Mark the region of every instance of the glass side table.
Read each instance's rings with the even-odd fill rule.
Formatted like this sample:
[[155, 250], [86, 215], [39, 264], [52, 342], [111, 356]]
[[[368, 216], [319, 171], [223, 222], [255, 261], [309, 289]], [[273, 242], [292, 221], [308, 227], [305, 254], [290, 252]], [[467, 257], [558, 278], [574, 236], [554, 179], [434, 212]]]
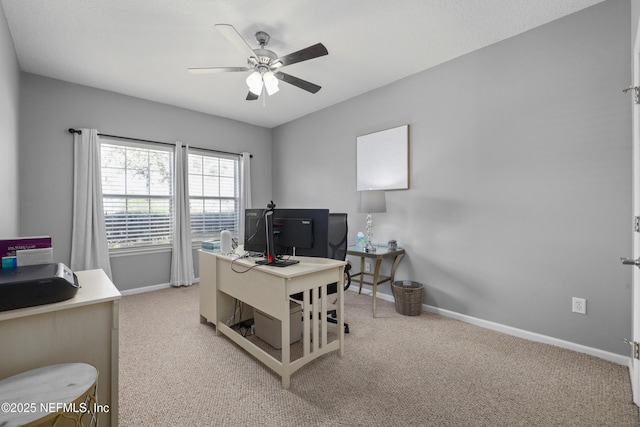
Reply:
[[[405, 250], [401, 248], [393, 249], [393, 250], [383, 246], [376, 246], [375, 251], [367, 252], [362, 248], [355, 246], [349, 246], [346, 254], [360, 257], [360, 272], [352, 275], [352, 279], [359, 278], [359, 295], [361, 292], [363, 284], [371, 285], [373, 290], [373, 317], [376, 318], [376, 303], [377, 285], [387, 281], [394, 283], [395, 273], [398, 266], [405, 254]], [[380, 275], [380, 269], [383, 259], [393, 259], [393, 263], [391, 269], [390, 276], [384, 276]], [[375, 259], [375, 265], [372, 273], [364, 271], [365, 262], [365, 258]], [[364, 281], [365, 277], [371, 277], [371, 281]]]

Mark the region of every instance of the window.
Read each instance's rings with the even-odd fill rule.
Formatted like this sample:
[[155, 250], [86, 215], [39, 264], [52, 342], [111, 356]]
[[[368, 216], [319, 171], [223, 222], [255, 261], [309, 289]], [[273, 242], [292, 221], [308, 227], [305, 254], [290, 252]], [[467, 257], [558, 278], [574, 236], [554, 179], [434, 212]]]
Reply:
[[149, 145], [119, 142], [102, 138], [101, 146], [102, 188], [107, 238], [109, 249], [116, 249], [166, 245], [171, 243], [173, 202], [172, 197], [173, 157], [172, 147], [164, 148], [158, 145]]
[[[174, 204], [173, 199], [173, 147], [103, 138], [101, 140], [101, 159], [103, 199], [108, 246], [110, 250], [136, 248], [163, 247], [172, 243], [172, 231]], [[237, 235], [239, 222], [239, 161], [237, 156], [214, 155], [208, 152], [190, 149], [189, 158], [189, 182], [192, 237], [194, 242], [219, 238], [221, 230], [228, 230]]]
[[222, 230], [228, 230], [237, 236], [239, 220], [239, 162], [237, 157], [229, 157], [217, 156], [191, 149], [189, 156], [189, 186], [191, 223], [192, 237], [194, 241], [199, 241], [218, 238]]

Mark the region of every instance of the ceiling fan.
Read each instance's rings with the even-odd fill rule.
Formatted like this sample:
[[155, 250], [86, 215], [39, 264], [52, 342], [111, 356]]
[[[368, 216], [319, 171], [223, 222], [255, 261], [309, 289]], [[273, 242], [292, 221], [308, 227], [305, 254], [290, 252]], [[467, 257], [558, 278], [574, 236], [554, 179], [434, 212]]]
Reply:
[[188, 68], [189, 73], [200, 74], [223, 72], [238, 72], [253, 71], [246, 79], [249, 90], [246, 100], [257, 100], [265, 90], [269, 96], [278, 91], [278, 79], [314, 94], [321, 90], [320, 86], [278, 70], [282, 67], [326, 55], [328, 51], [321, 42], [285, 56], [279, 57], [272, 51], [265, 48], [271, 38], [265, 31], [258, 31], [255, 36], [260, 48], [253, 50], [233, 26], [228, 24], [215, 24], [216, 29], [233, 44], [248, 56], [246, 67], [220, 67]]

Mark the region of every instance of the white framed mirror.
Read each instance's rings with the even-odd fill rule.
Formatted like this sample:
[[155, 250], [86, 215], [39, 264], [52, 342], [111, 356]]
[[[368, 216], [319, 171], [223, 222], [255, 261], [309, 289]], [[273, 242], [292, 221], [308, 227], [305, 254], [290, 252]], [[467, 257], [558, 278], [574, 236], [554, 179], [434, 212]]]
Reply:
[[396, 127], [356, 137], [356, 151], [357, 163], [356, 167], [357, 183], [357, 191], [380, 190], [390, 190], [409, 189], [409, 124]]

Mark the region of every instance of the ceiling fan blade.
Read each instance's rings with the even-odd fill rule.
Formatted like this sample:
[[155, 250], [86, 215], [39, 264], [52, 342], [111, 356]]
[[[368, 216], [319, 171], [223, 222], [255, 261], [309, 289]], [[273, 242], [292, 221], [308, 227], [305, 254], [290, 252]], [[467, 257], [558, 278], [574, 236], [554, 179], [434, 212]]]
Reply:
[[289, 65], [304, 61], [323, 56], [328, 54], [326, 47], [322, 43], [318, 43], [314, 45], [284, 56], [272, 61], [276, 64], [281, 62], [282, 66]]
[[280, 72], [276, 72], [275, 75], [277, 78], [285, 82], [298, 87], [311, 93], [317, 93], [322, 87], [304, 80], [285, 73]]
[[244, 53], [248, 58], [252, 58], [257, 64], [257, 59], [256, 55], [253, 51], [250, 46], [245, 40], [233, 26], [229, 24], [215, 24], [216, 29], [228, 40]]
[[247, 67], [205, 67], [203, 68], [188, 68], [188, 72], [195, 74], [207, 74], [221, 72], [239, 72], [252, 70]]
[[260, 96], [253, 93], [254, 92], [249, 91], [247, 95], [246, 100], [250, 101], [257, 100], [259, 97]]

